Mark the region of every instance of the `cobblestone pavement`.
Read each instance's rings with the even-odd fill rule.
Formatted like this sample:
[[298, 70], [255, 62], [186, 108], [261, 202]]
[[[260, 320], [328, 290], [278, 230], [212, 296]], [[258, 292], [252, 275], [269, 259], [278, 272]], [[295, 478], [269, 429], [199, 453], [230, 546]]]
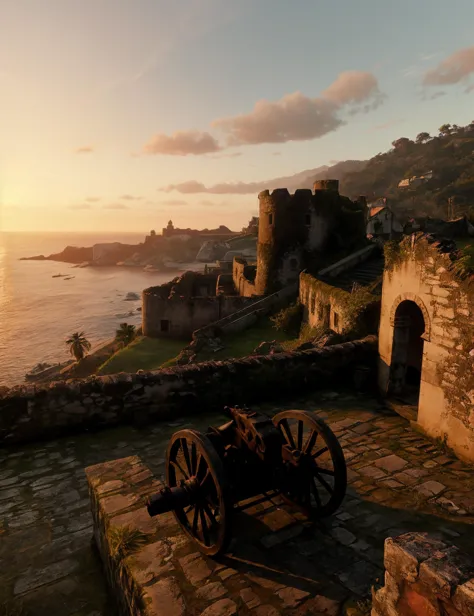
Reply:
[[[263, 607], [266, 595], [277, 593], [284, 613], [305, 614], [298, 606], [309, 592], [314, 597], [311, 614], [330, 613], [346, 596], [365, 597], [374, 581], [383, 577], [383, 542], [386, 537], [413, 530], [426, 530], [474, 554], [474, 494], [472, 488], [472, 468], [439, 449], [435, 444], [411, 429], [407, 421], [382, 407], [372, 399], [328, 392], [280, 406], [260, 406], [261, 410], [270, 414], [289, 408], [320, 410], [320, 416], [328, 421], [342, 444], [348, 466], [349, 487], [346, 499], [336, 515], [309, 529], [301, 524], [287, 528], [291, 516], [285, 508], [273, 507], [258, 516], [258, 527], [252, 541], [243, 540], [236, 543], [230, 566], [253, 575], [253, 586], [261, 589], [261, 597], [248, 596], [248, 609], [257, 616], [278, 614]], [[138, 454], [157, 476], [163, 475], [165, 449], [170, 436], [178, 427], [191, 426], [200, 430], [225, 421], [225, 417], [201, 415], [195, 418], [162, 424], [143, 430], [127, 427], [0, 452], [0, 604], [23, 605], [23, 614], [38, 616], [109, 616], [114, 614], [113, 602], [107, 595], [99, 561], [91, 547], [91, 519], [84, 468], [100, 462]], [[272, 581], [271, 571], [282, 572], [293, 580], [291, 586]], [[233, 600], [220, 598], [216, 600], [225, 611]], [[217, 603], [214, 615], [233, 613], [219, 610]], [[8, 616], [17, 612], [6, 610]]]

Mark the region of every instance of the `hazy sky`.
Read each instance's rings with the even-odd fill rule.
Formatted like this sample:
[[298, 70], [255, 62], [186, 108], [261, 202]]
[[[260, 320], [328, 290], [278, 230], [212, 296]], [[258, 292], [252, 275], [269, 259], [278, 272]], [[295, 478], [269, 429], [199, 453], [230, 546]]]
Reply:
[[401, 136], [413, 138], [421, 131], [435, 132], [442, 123], [466, 124], [474, 119], [474, 0], [207, 0], [5, 0], [2, 4], [0, 51], [0, 193], [3, 229], [15, 230], [160, 230], [171, 216], [176, 225], [209, 226], [224, 224], [239, 229], [257, 209], [257, 197], [245, 184], [283, 176], [343, 159], [364, 159], [389, 148], [392, 141]]

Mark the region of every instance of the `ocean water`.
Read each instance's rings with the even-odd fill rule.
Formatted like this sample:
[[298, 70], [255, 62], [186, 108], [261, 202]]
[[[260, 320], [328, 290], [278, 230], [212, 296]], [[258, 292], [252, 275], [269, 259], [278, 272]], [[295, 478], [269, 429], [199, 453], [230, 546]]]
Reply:
[[[136, 310], [141, 304], [141, 300], [125, 302], [126, 293], [134, 292], [141, 296], [142, 290], [150, 286], [161, 284], [174, 277], [176, 273], [151, 273], [119, 267], [75, 268], [70, 264], [48, 261], [19, 261], [21, 257], [59, 252], [68, 245], [89, 246], [99, 242], [119, 241], [125, 243], [137, 243], [143, 241], [145, 234], [66, 234], [62, 233], [40, 234], [0, 233], [0, 385], [10, 386], [24, 382], [24, 374], [40, 361], [61, 362], [71, 358], [64, 340], [76, 331], [83, 331], [93, 346], [113, 337], [120, 321], [141, 325], [141, 314]], [[51, 277], [59, 273], [74, 276], [71, 280]]]

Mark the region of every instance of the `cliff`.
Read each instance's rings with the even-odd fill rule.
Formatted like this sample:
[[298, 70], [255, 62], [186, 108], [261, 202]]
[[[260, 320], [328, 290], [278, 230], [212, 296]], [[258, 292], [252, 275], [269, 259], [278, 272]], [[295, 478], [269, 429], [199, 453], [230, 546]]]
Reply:
[[40, 255], [29, 257], [24, 257], [19, 260], [35, 260], [40, 261], [47, 260], [64, 262], [69, 263], [82, 263], [88, 261], [92, 261], [93, 255], [93, 247], [81, 247], [67, 246], [64, 250], [59, 253], [52, 254], [48, 256]]

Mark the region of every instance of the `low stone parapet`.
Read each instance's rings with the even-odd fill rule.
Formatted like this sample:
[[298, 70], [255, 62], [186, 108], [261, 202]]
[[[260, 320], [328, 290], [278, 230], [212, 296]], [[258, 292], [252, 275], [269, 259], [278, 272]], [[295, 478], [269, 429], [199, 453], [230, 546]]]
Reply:
[[[184, 534], [171, 513], [150, 518], [145, 507], [147, 496], [163, 487], [138, 457], [132, 456], [86, 468], [93, 519], [94, 535], [111, 593], [116, 599], [120, 616], [230, 616], [237, 614], [244, 616], [274, 616], [314, 614], [333, 616], [340, 614], [342, 600], [326, 597], [324, 585], [314, 585], [322, 594], [313, 593], [303, 587], [299, 576], [278, 576], [262, 556], [259, 549], [253, 544], [248, 556], [253, 563], [224, 557], [220, 562], [202, 555], [194, 543]], [[261, 537], [262, 550], [290, 542], [304, 530], [300, 519], [278, 508], [256, 504], [256, 516], [266, 520], [267, 534]], [[290, 545], [286, 553], [287, 558], [292, 558]]]
[[227, 361], [213, 361], [135, 374], [126, 373], [66, 381], [36, 387], [32, 385], [13, 388], [0, 397], [0, 446], [54, 437], [60, 435], [130, 423], [139, 425], [180, 415], [219, 410], [229, 404], [242, 406], [270, 401], [307, 390], [323, 389], [335, 384], [339, 386], [346, 381], [351, 384], [355, 367], [362, 363], [374, 364], [377, 356], [377, 338], [372, 336], [364, 339], [325, 348], [258, 357], [249, 357]]
[[374, 592], [371, 616], [474, 616], [474, 562], [457, 548], [449, 546], [425, 533], [407, 533], [398, 537], [386, 539], [384, 556], [385, 574], [385, 586]]

